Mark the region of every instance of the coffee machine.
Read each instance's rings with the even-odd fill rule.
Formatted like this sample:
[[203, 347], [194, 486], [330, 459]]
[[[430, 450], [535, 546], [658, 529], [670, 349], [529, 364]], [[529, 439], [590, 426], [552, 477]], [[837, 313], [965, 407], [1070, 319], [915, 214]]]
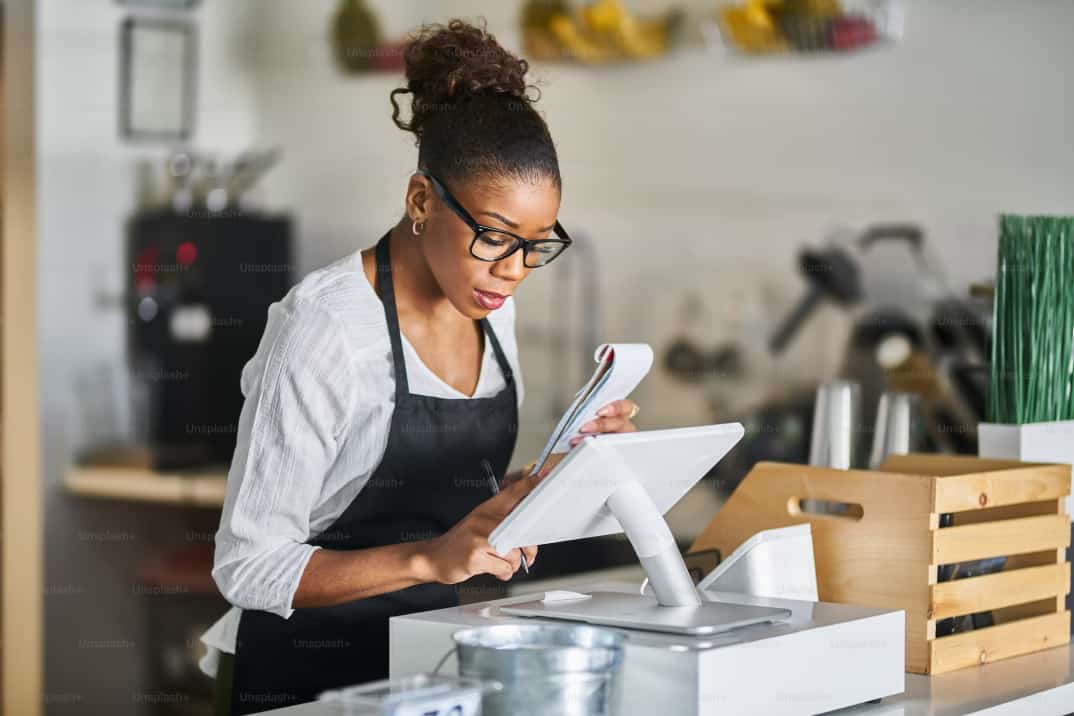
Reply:
[[171, 206], [141, 210], [127, 222], [128, 284], [127, 290], [128, 352], [134, 386], [144, 401], [142, 433], [153, 469], [193, 468], [231, 461], [242, 404], [240, 377], [244, 364], [255, 354], [265, 326], [268, 306], [284, 296], [292, 284], [291, 218], [287, 214], [224, 212], [175, 211]]

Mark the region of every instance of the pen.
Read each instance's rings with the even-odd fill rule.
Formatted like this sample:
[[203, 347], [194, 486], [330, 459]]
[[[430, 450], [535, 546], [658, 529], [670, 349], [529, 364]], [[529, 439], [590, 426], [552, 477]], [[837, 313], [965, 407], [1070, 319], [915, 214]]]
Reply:
[[[493, 495], [499, 494], [499, 485], [491, 465], [487, 459], [482, 459], [482, 464], [491, 488]], [[527, 558], [523, 552], [521, 558], [521, 563], [526, 574], [529, 575], [529, 568]]]

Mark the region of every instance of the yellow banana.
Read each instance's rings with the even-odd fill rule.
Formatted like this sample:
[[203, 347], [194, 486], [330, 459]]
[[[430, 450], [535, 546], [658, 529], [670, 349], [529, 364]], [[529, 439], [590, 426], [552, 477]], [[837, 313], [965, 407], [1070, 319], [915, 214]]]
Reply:
[[774, 25], [772, 17], [769, 11], [768, 6], [779, 3], [771, 0], [747, 0], [743, 7], [746, 20], [759, 28], [766, 30], [770, 30], [774, 29]]
[[608, 51], [591, 41], [581, 33], [575, 23], [570, 17], [563, 15], [557, 15], [550, 20], [549, 29], [565, 49], [575, 58], [584, 62], [597, 63], [609, 60], [612, 56]]
[[745, 52], [757, 53], [770, 52], [782, 48], [784, 44], [782, 37], [773, 25], [768, 27], [759, 25], [752, 21], [743, 7], [727, 6], [721, 9], [719, 18], [722, 31], [739, 49]]
[[623, 15], [615, 29], [614, 34], [618, 47], [628, 56], [641, 59], [652, 57], [663, 53], [666, 47], [666, 37], [662, 22], [644, 23], [629, 15]]
[[582, 11], [582, 17], [589, 28], [595, 32], [602, 33], [613, 33], [622, 18], [627, 14], [619, 0], [600, 0], [595, 3], [586, 7]]
[[667, 48], [667, 24], [664, 18], [654, 19], [642, 19], [634, 16], [626, 10], [621, 0], [597, 0], [584, 8], [580, 13], [587, 29], [591, 31], [593, 37], [604, 40], [606, 44], [623, 56], [638, 59], [649, 58], [663, 53]]

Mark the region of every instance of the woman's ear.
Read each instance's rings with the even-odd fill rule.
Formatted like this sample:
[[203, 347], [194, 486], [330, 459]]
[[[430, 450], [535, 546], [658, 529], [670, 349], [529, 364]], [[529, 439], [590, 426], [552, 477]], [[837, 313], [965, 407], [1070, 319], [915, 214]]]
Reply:
[[419, 172], [415, 172], [410, 177], [407, 190], [406, 201], [406, 212], [410, 221], [422, 223], [427, 221], [431, 207], [432, 188], [428, 179]]

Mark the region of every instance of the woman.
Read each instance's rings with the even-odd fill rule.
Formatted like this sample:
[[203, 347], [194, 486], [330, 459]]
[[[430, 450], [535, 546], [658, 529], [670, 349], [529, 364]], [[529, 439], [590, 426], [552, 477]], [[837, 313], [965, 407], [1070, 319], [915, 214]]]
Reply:
[[[224, 651], [233, 650], [232, 668], [231, 712], [244, 714], [311, 700], [322, 690], [387, 677], [389, 617], [458, 604], [454, 585], [480, 573], [510, 580], [524, 555], [533, 564], [536, 546], [498, 556], [487, 543], [488, 534], [541, 477], [507, 476], [505, 490], [492, 499], [481, 462], [503, 476], [514, 449], [522, 393], [514, 333], [514, 293], [531, 271], [557, 258], [571, 243], [558, 221], [561, 181], [556, 153], [546, 125], [527, 96], [526, 63], [505, 51], [482, 29], [456, 21], [423, 30], [406, 52], [407, 87], [391, 93], [396, 125], [417, 135], [419, 168], [406, 187], [406, 215], [373, 248], [357, 252], [310, 274], [269, 310], [269, 321], [258, 350], [243, 371], [244, 406], [216, 548], [213, 576], [223, 595], [236, 607], [206, 637]], [[633, 431], [634, 403], [618, 400], [582, 429], [589, 433]], [[402, 121], [396, 95], [411, 93], [411, 120]]]

